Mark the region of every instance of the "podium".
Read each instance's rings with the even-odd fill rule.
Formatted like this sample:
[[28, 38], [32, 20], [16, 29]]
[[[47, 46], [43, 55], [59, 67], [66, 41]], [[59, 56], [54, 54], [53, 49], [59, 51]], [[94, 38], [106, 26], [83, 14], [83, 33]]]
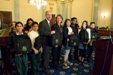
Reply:
[[[105, 59], [106, 53], [108, 42], [107, 38], [106, 40], [97, 40], [95, 44], [95, 49], [96, 47], [95, 54], [95, 59], [94, 64], [93, 75], [100, 75], [101, 71], [102, 71], [102, 74], [101, 75], [113, 75], [113, 45], [110, 41], [110, 43], [108, 47], [108, 51], [107, 56], [105, 61]], [[105, 65], [103, 65], [104, 63], [105, 62]], [[103, 68], [103, 72], [102, 69], [102, 67]]]
[[1, 59], [2, 61], [2, 65], [3, 69], [2, 67], [2, 73], [5, 75], [12, 75], [11, 71], [12, 72], [11, 60], [10, 55], [10, 53], [8, 51], [7, 46], [9, 35], [10, 28], [8, 28], [5, 30], [4, 31], [2, 35], [0, 35], [0, 44], [2, 57]]

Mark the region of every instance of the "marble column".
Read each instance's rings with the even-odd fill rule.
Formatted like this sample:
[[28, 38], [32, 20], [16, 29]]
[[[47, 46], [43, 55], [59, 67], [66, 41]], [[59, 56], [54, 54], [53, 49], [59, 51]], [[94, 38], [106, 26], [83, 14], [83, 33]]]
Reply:
[[73, 17], [72, 16], [72, 4], [73, 0], [70, 0], [70, 11], [69, 9], [70, 13], [70, 17], [69, 18]]
[[63, 19], [63, 24], [65, 20], [65, 11], [66, 13], [65, 8], [65, 2], [62, 2], [62, 14], [64, 21]]
[[45, 19], [45, 18], [46, 6], [42, 6], [41, 9], [42, 7], [42, 20]]
[[97, 26], [98, 24], [98, 16], [99, 4], [100, 0], [94, 0], [94, 8], [93, 12], [94, 10], [93, 15], [93, 20], [96, 24]]
[[20, 17], [19, 12], [19, 0], [14, 0], [14, 21], [20, 21], [20, 18], [19, 15]]
[[113, 30], [113, 0], [112, 1], [112, 8], [111, 17], [110, 28], [111, 29]]
[[57, 14], [61, 14], [60, 11], [61, 13], [60, 5], [61, 5], [59, 0], [57, 0]]
[[68, 18], [68, 2], [70, 1], [67, 1], [65, 5], [65, 9], [66, 13], [65, 14], [65, 18]]

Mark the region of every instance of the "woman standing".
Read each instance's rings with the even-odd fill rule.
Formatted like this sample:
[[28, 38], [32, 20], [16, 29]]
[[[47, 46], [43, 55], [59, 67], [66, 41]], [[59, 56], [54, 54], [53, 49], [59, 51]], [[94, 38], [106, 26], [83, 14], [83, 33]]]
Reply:
[[89, 43], [90, 37], [90, 29], [88, 27], [88, 22], [87, 21], [83, 21], [82, 24], [81, 29], [79, 33], [80, 43], [78, 49], [79, 47], [79, 51], [80, 55], [79, 53], [79, 59], [82, 64], [83, 64], [84, 59], [86, 55], [87, 45]]
[[[54, 25], [51, 26], [51, 30], [54, 30], [56, 33], [52, 35], [52, 56], [53, 56], [53, 61], [52, 62], [53, 62], [53, 66], [56, 69], [59, 70], [59, 66], [58, 65], [59, 64], [60, 53], [61, 53], [62, 39], [64, 37], [62, 36], [62, 31], [63, 31], [63, 29], [61, 24], [63, 20], [63, 17], [59, 14], [59, 15], [57, 15], [57, 17], [56, 17], [56, 23]], [[54, 37], [56, 38], [54, 39]], [[54, 42], [55, 41], [55, 42]], [[54, 44], [53, 44], [54, 43]]]
[[27, 33], [32, 30], [32, 23], [34, 22], [32, 18], [28, 18], [26, 24], [24, 28], [24, 32]]
[[69, 37], [74, 34], [74, 31], [70, 25], [71, 25], [71, 23], [70, 19], [66, 19], [64, 24], [63, 31], [63, 44], [65, 48], [64, 61], [63, 65], [65, 69], [66, 68], [69, 68], [69, 65], [72, 65], [74, 63], [70, 63], [68, 60], [69, 55], [71, 48], [71, 46], [70, 48], [68, 41], [69, 43]]

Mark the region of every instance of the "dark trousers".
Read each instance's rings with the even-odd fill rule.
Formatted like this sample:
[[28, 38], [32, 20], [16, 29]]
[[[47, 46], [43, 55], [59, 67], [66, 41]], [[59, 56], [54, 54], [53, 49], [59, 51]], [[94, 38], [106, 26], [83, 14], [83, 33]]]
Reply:
[[79, 56], [80, 56], [84, 58], [86, 57], [86, 50], [81, 50], [80, 48], [79, 52]]
[[49, 46], [43, 46], [42, 59], [42, 64], [41, 65], [44, 71], [48, 71], [49, 60], [50, 58], [51, 52], [50, 52], [52, 48]]
[[88, 54], [87, 59], [90, 59], [91, 57], [91, 55], [94, 50], [94, 46], [89, 46], [88, 49]]
[[74, 47], [74, 51], [73, 53], [71, 49], [71, 52], [69, 54], [69, 61], [73, 62], [74, 58], [76, 60], [78, 60], [78, 46], [76, 47]]
[[41, 53], [36, 54], [32, 53], [30, 55], [32, 68], [32, 74], [30, 75], [39, 75], [39, 70], [41, 62]]
[[54, 67], [57, 67], [59, 63], [59, 61], [61, 54], [61, 46], [55, 47], [56, 46], [52, 46], [52, 55], [53, 57], [52, 62]]
[[27, 54], [24, 54], [20, 56], [15, 56], [14, 59], [17, 72], [17, 75], [27, 75], [28, 69], [28, 59]]

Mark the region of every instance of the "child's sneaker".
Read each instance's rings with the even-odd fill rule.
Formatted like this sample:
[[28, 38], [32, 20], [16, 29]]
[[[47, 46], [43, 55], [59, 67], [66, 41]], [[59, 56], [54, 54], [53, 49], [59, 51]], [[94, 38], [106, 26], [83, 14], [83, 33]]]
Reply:
[[74, 64], [68, 61], [67, 62], [68, 65], [72, 65]]
[[67, 69], [70, 68], [67, 64], [68, 63], [63, 63], [63, 68]]

